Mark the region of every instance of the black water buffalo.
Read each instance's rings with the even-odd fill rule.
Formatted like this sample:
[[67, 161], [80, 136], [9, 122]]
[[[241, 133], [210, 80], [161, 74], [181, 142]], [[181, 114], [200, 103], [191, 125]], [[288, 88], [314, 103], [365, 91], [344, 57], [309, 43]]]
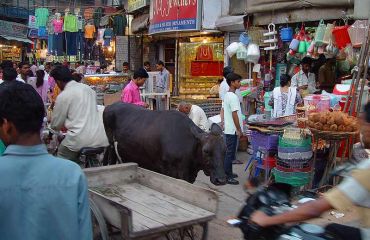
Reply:
[[226, 184], [226, 179], [223, 165], [225, 152], [225, 146], [222, 134], [222, 129], [216, 124], [212, 125], [210, 133], [206, 133], [199, 128], [185, 115], [177, 111], [152, 111], [130, 104], [120, 103], [116, 103], [105, 108], [103, 115], [103, 119], [104, 125], [110, 146], [105, 156], [105, 163], [109, 159], [116, 157], [114, 145], [117, 141], [117, 151], [119, 156], [123, 162], [136, 162], [141, 167], [176, 178], [182, 179], [192, 183], [195, 181], [198, 171], [203, 170], [206, 175], [209, 176], [212, 183], [218, 185]]

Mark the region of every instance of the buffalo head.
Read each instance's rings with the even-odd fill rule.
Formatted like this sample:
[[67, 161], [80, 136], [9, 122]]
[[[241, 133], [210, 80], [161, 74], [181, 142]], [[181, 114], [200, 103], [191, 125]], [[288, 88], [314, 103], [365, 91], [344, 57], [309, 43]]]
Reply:
[[224, 160], [226, 148], [221, 127], [216, 124], [213, 124], [209, 133], [200, 133], [198, 132], [194, 135], [199, 139], [201, 144], [202, 158], [202, 170], [204, 171], [205, 175], [210, 176], [210, 180], [213, 184], [218, 185], [222, 185], [226, 184], [226, 177], [224, 169]]

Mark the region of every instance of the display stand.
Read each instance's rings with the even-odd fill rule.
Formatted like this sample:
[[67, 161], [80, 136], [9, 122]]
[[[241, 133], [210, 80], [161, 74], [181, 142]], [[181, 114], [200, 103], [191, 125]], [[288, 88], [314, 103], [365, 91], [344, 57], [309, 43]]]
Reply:
[[[356, 137], [357, 132], [351, 132], [335, 133], [331, 132], [319, 131], [314, 129], [310, 129], [312, 133], [313, 139], [313, 143], [315, 148], [319, 145], [319, 141], [322, 140], [326, 141], [330, 150], [325, 169], [324, 173], [319, 183], [319, 187], [326, 185], [330, 177], [330, 172], [337, 167], [337, 163], [343, 163], [344, 159], [349, 160], [352, 155], [353, 146], [350, 140]], [[317, 156], [317, 149], [315, 149], [313, 163], [312, 180], [310, 186], [312, 188], [314, 178]], [[342, 141], [345, 141], [345, 146], [342, 155], [338, 162], [337, 153]], [[334, 186], [338, 184], [339, 180], [337, 177], [334, 177], [333, 182]], [[348, 157], [345, 157], [347, 150], [348, 152]]]

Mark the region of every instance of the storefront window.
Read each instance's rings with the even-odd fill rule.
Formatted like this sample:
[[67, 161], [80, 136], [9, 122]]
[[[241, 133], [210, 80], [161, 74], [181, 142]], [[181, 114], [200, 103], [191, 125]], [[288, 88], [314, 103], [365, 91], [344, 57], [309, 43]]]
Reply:
[[222, 76], [223, 64], [223, 42], [216, 42], [200, 41], [198, 42], [194, 42], [180, 43], [179, 54], [179, 92], [181, 98], [206, 99], [209, 97], [216, 97], [218, 96], [210, 94], [210, 90]]

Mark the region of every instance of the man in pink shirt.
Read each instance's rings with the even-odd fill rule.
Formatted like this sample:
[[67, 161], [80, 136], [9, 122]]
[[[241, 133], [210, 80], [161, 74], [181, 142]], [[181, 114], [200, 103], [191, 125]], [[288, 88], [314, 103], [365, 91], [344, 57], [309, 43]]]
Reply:
[[149, 76], [147, 72], [142, 68], [140, 68], [140, 69], [134, 72], [134, 74], [133, 78], [127, 86], [123, 89], [121, 97], [122, 102], [129, 103], [147, 108], [149, 105], [141, 100], [139, 87], [143, 86], [146, 80]]

